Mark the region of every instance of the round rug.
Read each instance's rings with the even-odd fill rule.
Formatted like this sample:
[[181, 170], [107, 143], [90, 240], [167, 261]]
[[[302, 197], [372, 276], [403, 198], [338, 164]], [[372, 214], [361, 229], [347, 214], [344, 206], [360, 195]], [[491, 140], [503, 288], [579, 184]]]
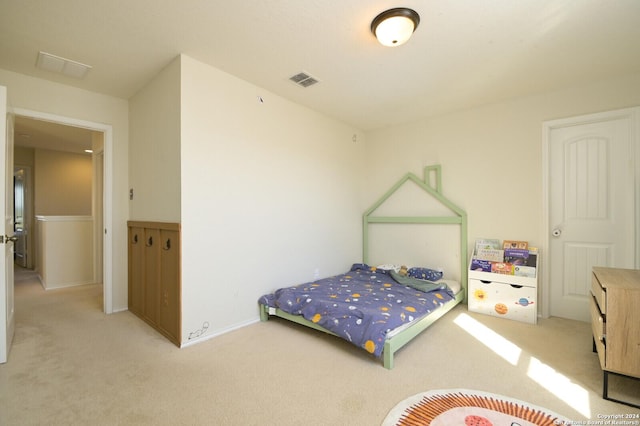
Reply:
[[381, 426], [447, 426], [454, 425], [477, 426], [496, 426], [501, 425], [524, 426], [555, 426], [561, 424], [570, 424], [568, 420], [551, 411], [525, 402], [499, 395], [478, 391], [461, 389], [438, 390], [420, 393], [406, 399], [395, 406], [389, 413]]

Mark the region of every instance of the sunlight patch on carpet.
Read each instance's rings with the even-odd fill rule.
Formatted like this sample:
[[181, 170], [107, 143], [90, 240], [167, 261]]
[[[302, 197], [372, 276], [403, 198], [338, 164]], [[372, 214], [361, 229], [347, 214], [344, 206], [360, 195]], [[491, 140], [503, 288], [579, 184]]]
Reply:
[[543, 387], [552, 394], [589, 419], [591, 412], [588, 391], [537, 358], [530, 356], [528, 366], [525, 365], [526, 359], [521, 360], [523, 349], [473, 318], [466, 314], [460, 314], [453, 322], [512, 365], [517, 366], [520, 361], [527, 367], [527, 376]]
[[527, 374], [532, 379], [560, 399], [587, 418], [591, 418], [591, 413], [589, 399], [589, 394], [587, 390], [573, 382], [567, 377], [559, 373], [553, 368], [537, 359], [535, 357], [531, 357]]
[[453, 322], [473, 337], [493, 351], [498, 355], [514, 366], [517, 366], [522, 352], [522, 349], [505, 338], [466, 314], [460, 314]]

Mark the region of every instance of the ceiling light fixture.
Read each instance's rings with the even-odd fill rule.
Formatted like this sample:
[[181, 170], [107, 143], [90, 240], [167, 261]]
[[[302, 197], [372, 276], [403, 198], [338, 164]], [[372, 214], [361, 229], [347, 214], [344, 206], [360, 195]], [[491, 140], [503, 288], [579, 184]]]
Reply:
[[385, 46], [398, 46], [407, 42], [419, 24], [420, 20], [419, 14], [413, 10], [408, 8], [394, 8], [383, 12], [374, 18], [371, 24], [371, 30], [381, 44]]

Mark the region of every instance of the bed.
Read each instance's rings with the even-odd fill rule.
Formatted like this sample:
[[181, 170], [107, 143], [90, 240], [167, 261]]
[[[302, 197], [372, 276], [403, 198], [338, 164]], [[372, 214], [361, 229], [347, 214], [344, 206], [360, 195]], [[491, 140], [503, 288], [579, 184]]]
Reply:
[[[267, 321], [270, 316], [275, 316], [343, 338], [376, 357], [381, 358], [386, 369], [393, 369], [395, 353], [458, 304], [466, 302], [467, 266], [467, 220], [466, 213], [442, 194], [441, 169], [439, 165], [425, 167], [423, 180], [412, 173], [407, 173], [368, 209], [363, 213], [363, 262], [354, 263], [349, 270], [341, 274], [289, 287], [284, 287], [258, 298], [261, 321]], [[456, 266], [459, 278], [455, 280], [445, 279], [447, 274], [426, 264], [403, 268], [398, 264], [369, 264], [371, 226], [397, 225], [454, 226], [458, 228], [458, 252], [454, 255], [459, 261]], [[415, 184], [426, 196], [431, 197], [445, 209], [447, 214], [425, 216], [419, 215], [376, 215], [381, 206], [401, 188], [410, 183]]]

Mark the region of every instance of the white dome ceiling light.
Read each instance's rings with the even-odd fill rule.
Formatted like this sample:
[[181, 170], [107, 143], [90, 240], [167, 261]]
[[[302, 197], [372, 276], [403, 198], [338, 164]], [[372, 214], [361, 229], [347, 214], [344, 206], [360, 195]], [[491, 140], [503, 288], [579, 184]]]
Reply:
[[371, 24], [371, 31], [382, 45], [392, 47], [401, 45], [407, 42], [419, 24], [420, 20], [418, 13], [411, 9], [407, 8], [394, 8], [383, 12], [374, 18]]

